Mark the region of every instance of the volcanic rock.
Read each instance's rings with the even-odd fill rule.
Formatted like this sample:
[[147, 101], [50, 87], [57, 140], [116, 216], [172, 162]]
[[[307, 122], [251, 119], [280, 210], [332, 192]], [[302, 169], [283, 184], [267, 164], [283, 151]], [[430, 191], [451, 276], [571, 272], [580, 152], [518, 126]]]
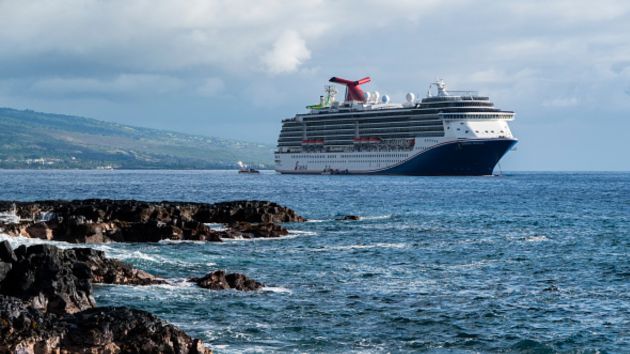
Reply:
[[0, 242], [0, 353], [6, 353], [211, 353], [200, 340], [193, 339], [177, 328], [144, 311], [113, 307], [95, 308], [90, 281], [107, 283], [143, 285], [160, 283], [164, 281], [116, 260], [107, 259], [103, 252], [84, 248], [79, 248], [63, 250], [50, 245], [19, 246], [14, 252], [8, 241]]
[[214, 290], [218, 290], [233, 289], [243, 291], [254, 291], [264, 286], [264, 285], [239, 273], [231, 273], [227, 274], [222, 270], [217, 270], [199, 278], [192, 278], [188, 281], [194, 282], [201, 287]]
[[168, 324], [147, 312], [125, 308], [107, 307], [91, 309], [73, 314], [64, 315], [41, 312], [16, 298], [0, 295], [0, 352], [39, 353], [175, 353], [206, 354], [213, 353], [199, 340], [193, 339], [176, 327]]
[[90, 274], [84, 263], [78, 263], [73, 252], [65, 251], [49, 245], [34, 245], [29, 247], [21, 246], [14, 250], [17, 260], [12, 263], [11, 269], [0, 284], [0, 293], [6, 295], [17, 297], [29, 303], [35, 308], [46, 312], [61, 313], [72, 313], [96, 306], [91, 294]]
[[341, 221], [356, 221], [361, 219], [361, 217], [356, 215], [342, 215], [344, 216], [337, 217], [336, 220]]
[[289, 235], [288, 230], [280, 225], [272, 223], [259, 223], [237, 222], [229, 225], [229, 232], [223, 237], [230, 238], [271, 238]]
[[51, 228], [44, 222], [39, 222], [28, 225], [25, 230], [29, 237], [33, 238], [37, 238], [47, 240], [51, 240], [53, 237], [53, 232]]
[[7, 240], [3, 240], [5, 241], [0, 242], [0, 261], [5, 262], [12, 263], [18, 260], [10, 244]]
[[87, 248], [75, 248], [70, 251], [75, 253], [77, 261], [85, 263], [89, 268], [92, 283], [116, 284], [131, 285], [145, 285], [164, 284], [167, 282], [142, 270], [136, 269], [130, 265], [118, 260], [106, 258], [104, 252]]
[[[205, 223], [220, 223], [239, 226], [231, 235], [247, 234], [242, 237], [275, 237], [287, 234], [286, 230], [276, 224], [284, 222], [301, 222], [306, 220], [290, 209], [272, 202], [262, 201], [237, 201], [212, 204], [177, 202], [148, 202], [124, 200], [89, 199], [70, 201], [47, 201], [25, 202], [0, 201], [0, 211], [13, 210], [23, 220], [18, 223], [0, 224], [0, 227], [6, 234], [78, 243], [126, 242], [156, 242], [162, 240], [191, 240], [220, 241], [222, 237], [231, 237], [229, 232], [223, 233], [212, 230]], [[239, 223], [246, 223], [258, 226], [244, 226]]]

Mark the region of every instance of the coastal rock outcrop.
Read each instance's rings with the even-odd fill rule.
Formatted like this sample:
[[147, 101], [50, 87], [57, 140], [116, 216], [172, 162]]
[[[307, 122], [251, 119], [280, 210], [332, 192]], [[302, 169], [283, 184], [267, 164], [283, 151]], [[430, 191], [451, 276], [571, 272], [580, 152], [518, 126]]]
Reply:
[[361, 219], [361, 217], [356, 215], [344, 215], [336, 218], [336, 220], [341, 221], [357, 221]]
[[132, 285], [146, 285], [163, 284], [168, 283], [163, 279], [161, 279], [142, 270], [134, 268], [130, 265], [115, 259], [106, 258], [103, 251], [94, 250], [89, 248], [75, 248], [70, 250], [75, 254], [78, 262], [83, 262], [89, 267], [91, 274], [90, 281], [94, 283]]
[[11, 263], [11, 267], [0, 284], [0, 294], [16, 297], [28, 303], [34, 308], [45, 312], [60, 313], [72, 313], [94, 307], [95, 303], [91, 294], [90, 273], [89, 269], [85, 263], [77, 262], [73, 252], [65, 251], [49, 245], [34, 245], [29, 247], [23, 246], [18, 247], [14, 252], [15, 260]]
[[[147, 202], [127, 200], [89, 199], [87, 200], [63, 201], [54, 200], [30, 202], [0, 201], [0, 211], [12, 211], [20, 218], [19, 222], [0, 222], [0, 230], [10, 235], [78, 243], [129, 242], [156, 242], [162, 240], [199, 240], [220, 242], [222, 238], [280, 237], [289, 233], [279, 224], [285, 222], [302, 222], [306, 220], [290, 208], [266, 201], [236, 201], [211, 204], [178, 202]], [[226, 225], [227, 231], [215, 231], [208, 227], [207, 223], [221, 223]]]
[[243, 291], [254, 291], [263, 287], [263, 284], [245, 276], [245, 275], [238, 273], [230, 273], [226, 274], [226, 272], [222, 270], [217, 270], [199, 278], [192, 278], [188, 281], [194, 282], [201, 287], [214, 290], [220, 290], [233, 289]]
[[91, 283], [123, 284], [128, 285], [140, 285], [163, 284], [164, 280], [117, 260], [106, 258], [104, 252], [86, 248], [60, 249], [51, 245], [20, 246], [14, 251], [6, 240], [0, 243], [0, 294], [17, 297], [29, 304], [34, 308], [45, 312], [62, 313], [73, 313], [94, 307], [95, 303], [91, 294], [92, 290]]
[[144, 311], [110, 307], [97, 308], [92, 295], [91, 282], [143, 285], [159, 283], [164, 281], [119, 261], [105, 258], [103, 252], [84, 248], [67, 249], [63, 250], [51, 245], [21, 246], [14, 250], [6, 240], [0, 243], [0, 352], [43, 353], [120, 353], [212, 353], [198, 340], [190, 337], [179, 329]]
[[0, 295], [0, 352], [39, 353], [175, 353], [206, 354], [213, 353], [200, 340], [192, 338], [178, 328], [168, 324], [148, 312], [119, 307], [111, 307], [95, 308], [72, 314], [61, 315], [41, 312], [16, 298]]
[[285, 236], [289, 234], [288, 230], [280, 225], [273, 223], [260, 223], [238, 222], [229, 225], [229, 227], [226, 233], [221, 235], [224, 238], [269, 238]]

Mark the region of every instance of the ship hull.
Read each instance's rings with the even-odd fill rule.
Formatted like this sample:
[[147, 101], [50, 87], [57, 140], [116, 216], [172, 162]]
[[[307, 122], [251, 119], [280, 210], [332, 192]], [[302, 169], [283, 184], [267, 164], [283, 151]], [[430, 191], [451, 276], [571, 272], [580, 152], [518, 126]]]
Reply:
[[495, 139], [491, 140], [476, 140], [460, 141], [441, 144], [435, 147], [417, 155], [413, 158], [394, 167], [375, 172], [381, 174], [406, 175], [425, 175], [429, 176], [446, 175], [461, 175], [468, 176], [491, 175], [496, 165], [503, 156], [516, 144], [517, 140], [511, 139]]
[[[430, 148], [394, 165], [379, 169], [369, 170], [342, 170], [344, 174], [383, 175], [443, 176], [470, 176], [491, 175], [496, 165], [503, 156], [517, 143], [516, 139], [507, 138], [503, 139], [481, 139], [459, 140], [440, 143]], [[276, 170], [284, 174], [322, 174], [322, 170]]]

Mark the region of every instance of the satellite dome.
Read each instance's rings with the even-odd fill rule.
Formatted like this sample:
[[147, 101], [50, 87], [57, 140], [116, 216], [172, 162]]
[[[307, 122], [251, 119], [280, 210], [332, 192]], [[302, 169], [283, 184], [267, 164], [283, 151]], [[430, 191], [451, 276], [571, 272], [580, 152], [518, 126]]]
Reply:
[[413, 103], [415, 100], [415, 94], [410, 92], [406, 94], [406, 99], [408, 103]]
[[390, 99], [391, 98], [387, 95], [383, 95], [381, 99], [381, 101], [384, 105], [385, 104], [389, 103]]

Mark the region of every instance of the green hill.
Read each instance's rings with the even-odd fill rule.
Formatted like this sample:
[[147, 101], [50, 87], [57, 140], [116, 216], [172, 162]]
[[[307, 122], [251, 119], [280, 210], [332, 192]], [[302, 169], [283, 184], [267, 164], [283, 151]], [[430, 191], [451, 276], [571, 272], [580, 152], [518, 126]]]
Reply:
[[0, 108], [0, 168], [82, 168], [87, 169], [109, 167], [127, 169], [210, 169], [233, 168], [238, 160], [259, 167], [271, 166], [273, 158], [273, 145], [261, 144], [129, 126], [82, 117]]

